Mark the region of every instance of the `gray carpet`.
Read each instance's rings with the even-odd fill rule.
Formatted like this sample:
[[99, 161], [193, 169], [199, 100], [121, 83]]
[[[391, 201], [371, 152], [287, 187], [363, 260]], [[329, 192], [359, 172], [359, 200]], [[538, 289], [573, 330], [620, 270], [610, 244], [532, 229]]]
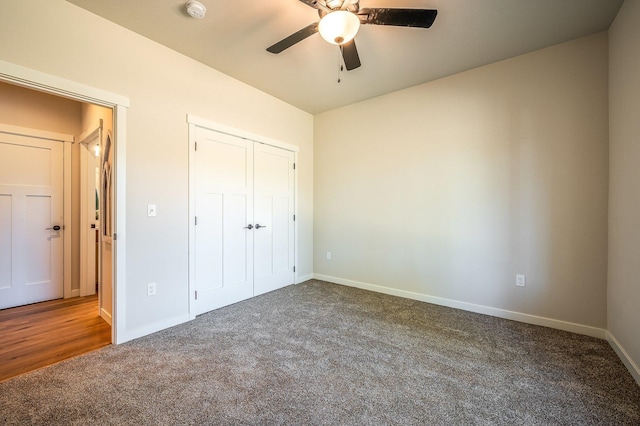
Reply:
[[137, 424], [141, 425], [208, 424], [409, 425], [413, 424], [602, 425], [640, 424], [640, 389], [606, 341], [554, 330], [311, 280], [200, 316], [194, 321], [118, 346], [112, 346], [0, 383], [0, 422], [7, 424]]

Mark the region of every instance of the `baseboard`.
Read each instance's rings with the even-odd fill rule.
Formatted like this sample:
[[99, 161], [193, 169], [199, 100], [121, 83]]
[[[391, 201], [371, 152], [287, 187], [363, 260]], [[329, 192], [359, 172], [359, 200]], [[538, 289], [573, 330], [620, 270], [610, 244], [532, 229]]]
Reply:
[[71, 297], [79, 297], [81, 295], [80, 290], [81, 289], [73, 289], [71, 292]]
[[598, 338], [602, 339], [606, 339], [607, 333], [605, 329], [598, 328], [574, 323], [501, 309], [443, 298], [387, 287], [356, 281], [341, 278], [319, 274], [314, 274], [314, 278], [320, 280], [342, 285], [353, 287], [410, 299], [487, 315], [535, 325], [543, 326]]
[[111, 314], [107, 312], [104, 308], [101, 308], [100, 311], [100, 315], [111, 327], [112, 323], [112, 318]]
[[306, 281], [310, 280], [314, 278], [314, 274], [311, 274], [313, 273], [305, 275], [296, 277], [296, 279], [295, 284], [299, 284]]
[[640, 384], [640, 369], [636, 363], [635, 363], [624, 349], [618, 340], [609, 332], [607, 332], [607, 340], [618, 356], [629, 371], [639, 386]]
[[136, 328], [132, 330], [125, 330], [125, 333], [117, 333], [117, 344], [121, 344], [165, 329], [190, 321], [189, 314], [185, 314], [163, 321], [162, 321], [145, 326]]

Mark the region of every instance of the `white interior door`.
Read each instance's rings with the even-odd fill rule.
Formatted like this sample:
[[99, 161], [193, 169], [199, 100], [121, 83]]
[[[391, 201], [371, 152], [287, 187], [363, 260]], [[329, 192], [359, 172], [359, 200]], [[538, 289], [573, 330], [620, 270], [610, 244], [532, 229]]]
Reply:
[[294, 206], [294, 152], [267, 145], [256, 143], [254, 150], [254, 219], [255, 223], [254, 236], [254, 295], [262, 294], [294, 283], [295, 279], [294, 266], [295, 259]]
[[0, 309], [64, 297], [63, 296], [63, 144], [58, 142], [0, 133]]
[[195, 226], [195, 311], [196, 315], [249, 298], [253, 295], [253, 231], [247, 227], [253, 222], [253, 142], [204, 129], [198, 128], [196, 135], [197, 148], [195, 154], [195, 214], [197, 222]]
[[81, 245], [80, 256], [80, 296], [86, 296], [95, 294], [99, 275], [99, 260], [100, 256], [99, 249], [99, 194], [101, 173], [99, 166], [99, 149], [100, 131], [95, 131], [90, 138], [80, 142], [80, 168], [81, 172], [80, 187], [80, 225], [81, 229], [80, 236]]

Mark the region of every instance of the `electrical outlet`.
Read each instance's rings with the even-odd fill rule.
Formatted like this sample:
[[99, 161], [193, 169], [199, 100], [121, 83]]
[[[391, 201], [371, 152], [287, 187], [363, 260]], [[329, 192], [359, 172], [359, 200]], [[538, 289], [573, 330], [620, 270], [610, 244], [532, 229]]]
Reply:
[[152, 283], [148, 283], [147, 288], [147, 295], [150, 296], [155, 295], [156, 293], [156, 283], [154, 282]]
[[157, 212], [156, 205], [154, 204], [148, 204], [147, 209], [147, 213], [148, 217], [155, 217]]
[[516, 286], [523, 287], [525, 287], [526, 283], [526, 279], [525, 275], [517, 274], [516, 277]]
[[331, 260], [332, 256], [330, 251], [327, 251], [326, 254], [326, 258], [327, 260]]

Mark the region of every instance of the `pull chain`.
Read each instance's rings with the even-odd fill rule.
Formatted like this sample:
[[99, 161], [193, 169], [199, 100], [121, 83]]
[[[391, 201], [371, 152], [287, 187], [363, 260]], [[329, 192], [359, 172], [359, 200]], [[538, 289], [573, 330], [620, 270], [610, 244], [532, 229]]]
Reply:
[[344, 46], [340, 45], [339, 56], [339, 69], [337, 83], [340, 83], [341, 81], [341, 74], [344, 68], [342, 63], [342, 59], [343, 47]]

